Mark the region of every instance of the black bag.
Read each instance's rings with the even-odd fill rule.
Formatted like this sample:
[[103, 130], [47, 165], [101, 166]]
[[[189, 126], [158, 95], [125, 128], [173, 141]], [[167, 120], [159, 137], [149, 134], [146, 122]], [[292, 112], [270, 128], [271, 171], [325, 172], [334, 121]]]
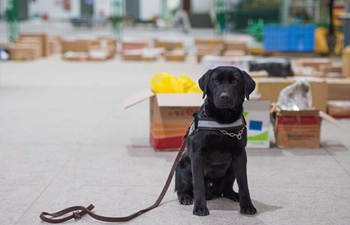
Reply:
[[266, 59], [256, 59], [249, 62], [249, 71], [260, 71], [264, 70], [267, 71], [270, 77], [284, 77], [293, 76], [294, 74], [292, 70], [292, 68], [290, 60], [282, 58], [268, 58]]

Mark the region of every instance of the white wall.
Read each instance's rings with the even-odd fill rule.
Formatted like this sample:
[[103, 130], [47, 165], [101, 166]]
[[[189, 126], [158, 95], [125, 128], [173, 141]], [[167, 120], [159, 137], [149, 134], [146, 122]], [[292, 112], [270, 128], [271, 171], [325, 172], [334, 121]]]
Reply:
[[199, 13], [210, 12], [213, 7], [213, 0], [192, 0], [191, 3], [191, 12], [194, 13]]
[[43, 15], [44, 13], [48, 13], [50, 19], [68, 19], [72, 17], [79, 16], [80, 14], [80, 2], [77, 0], [71, 0], [71, 9], [69, 10], [65, 10], [64, 5], [64, 1], [56, 0], [37, 0], [34, 2], [30, 1], [29, 4], [29, 16], [39, 15]]
[[150, 19], [156, 14], [160, 16], [161, 14], [161, 6], [162, 8], [161, 1], [163, 0], [140, 0], [140, 18], [144, 20], [148, 20]]
[[112, 5], [112, 0], [95, 0], [94, 3], [94, 16], [96, 17], [100, 17], [102, 11], [105, 16], [109, 16], [111, 14], [112, 8], [111, 3]]
[[0, 1], [0, 11], [1, 9], [0, 14], [4, 15], [4, 14], [6, 11], [7, 5], [7, 1], [1, 0]]

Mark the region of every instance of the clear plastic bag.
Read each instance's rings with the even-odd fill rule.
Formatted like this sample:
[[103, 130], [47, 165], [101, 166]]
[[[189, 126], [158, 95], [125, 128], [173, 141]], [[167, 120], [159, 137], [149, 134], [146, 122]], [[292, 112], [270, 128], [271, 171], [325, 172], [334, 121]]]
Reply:
[[309, 83], [306, 81], [297, 81], [282, 90], [279, 95], [277, 108], [281, 110], [292, 110], [296, 111], [303, 110], [310, 110], [312, 107], [312, 102], [311, 89]]

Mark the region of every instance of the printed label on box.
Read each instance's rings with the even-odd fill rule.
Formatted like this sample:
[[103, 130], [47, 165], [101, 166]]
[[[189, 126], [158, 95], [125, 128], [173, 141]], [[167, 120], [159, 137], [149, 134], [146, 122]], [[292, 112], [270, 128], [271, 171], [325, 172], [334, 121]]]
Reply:
[[250, 120], [249, 125], [249, 130], [254, 130], [261, 131], [263, 126], [263, 122], [261, 121]]
[[243, 114], [246, 120], [247, 124], [247, 135], [248, 133], [247, 142], [247, 148], [269, 148], [270, 146], [269, 134], [270, 122], [270, 113], [269, 109], [270, 103], [269, 101], [246, 101], [244, 107], [245, 111]]

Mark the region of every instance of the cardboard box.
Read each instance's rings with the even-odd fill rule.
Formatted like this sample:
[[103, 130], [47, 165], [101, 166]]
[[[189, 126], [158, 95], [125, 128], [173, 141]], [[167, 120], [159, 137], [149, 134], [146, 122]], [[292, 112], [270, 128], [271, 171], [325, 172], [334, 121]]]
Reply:
[[248, 54], [249, 50], [246, 42], [244, 41], [237, 41], [231, 40], [227, 40], [223, 43], [225, 43], [225, 47], [227, 47], [225, 49], [229, 51], [240, 51], [244, 52], [245, 55]]
[[226, 50], [225, 52], [224, 50], [223, 56], [230, 57], [234, 57], [243, 56], [247, 55], [246, 52], [247, 51], [237, 50]]
[[327, 100], [350, 100], [350, 78], [344, 79], [333, 79], [327, 78], [329, 79], [326, 79], [328, 90], [328, 96]]
[[350, 118], [350, 101], [328, 101], [327, 110], [328, 110], [327, 113], [331, 116], [335, 118]]
[[147, 89], [127, 99], [123, 102], [125, 108], [130, 107], [146, 99], [150, 99], [150, 143], [156, 151], [171, 150], [179, 149], [182, 143], [185, 134], [193, 119], [192, 113], [199, 110], [199, 108], [203, 103], [202, 94], [155, 94], [149, 89]]
[[260, 100], [269, 100], [273, 102], [277, 102], [280, 93], [284, 88], [298, 80], [306, 80], [310, 83], [312, 97], [313, 107], [326, 113], [327, 108], [328, 88], [327, 83], [323, 79], [311, 78], [302, 78], [297, 77], [293, 78], [267, 78], [255, 79], [257, 88], [257, 92], [261, 95]]
[[61, 53], [63, 54], [67, 52], [89, 52], [92, 41], [90, 40], [76, 40], [72, 41], [68, 40], [63, 40], [61, 43]]
[[248, 73], [253, 79], [262, 78], [268, 78], [269, 76], [268, 72], [264, 70], [260, 71], [249, 71]]
[[186, 57], [186, 51], [182, 50], [172, 50], [174, 51], [167, 52], [164, 57], [166, 61], [185, 61]]
[[41, 42], [40, 38], [20, 38], [22, 39], [17, 39], [13, 42], [16, 44], [27, 45], [25, 44], [35, 46], [38, 50], [39, 48], [38, 57], [42, 57], [43, 55], [42, 56], [41, 46]]
[[49, 54], [53, 54], [60, 53], [61, 51], [61, 41], [62, 41], [60, 36], [49, 36], [48, 39], [48, 48], [49, 48], [48, 52]]
[[110, 54], [112, 53], [107, 50], [103, 50], [104, 49], [100, 50], [90, 50], [88, 53], [88, 60], [93, 61], [105, 61], [113, 57], [114, 55]]
[[202, 49], [204, 48], [201, 48], [197, 49], [197, 62], [199, 63], [201, 62], [203, 57], [208, 55], [217, 56], [222, 56], [223, 52], [223, 49], [219, 48], [205, 49], [206, 48]]
[[34, 60], [40, 57], [41, 51], [41, 50], [37, 45], [23, 44], [14, 44], [10, 46], [10, 54], [11, 60]]
[[[198, 111], [200, 107], [203, 103], [202, 94], [154, 94], [151, 90], [147, 89], [127, 99], [125, 99], [123, 103], [125, 108], [130, 107], [146, 99], [150, 99], [150, 143], [156, 151], [173, 150], [178, 150], [180, 147], [188, 128], [193, 120], [193, 112]], [[245, 101], [244, 106], [245, 111], [244, 114], [247, 122], [248, 136], [248, 141], [247, 148], [269, 148], [269, 143], [270, 105], [270, 101]]]
[[219, 66], [234, 66], [242, 70], [249, 71], [249, 62], [253, 60], [255, 58], [251, 56], [235, 57], [227, 57], [217, 56], [207, 55], [209, 56], [204, 56], [202, 59], [202, 64], [205, 71], [210, 70], [208, 69], [213, 69]]
[[256, 148], [265, 149], [270, 147], [269, 129], [270, 127], [270, 107], [271, 101], [252, 100], [250, 101], [244, 101], [244, 116], [246, 120], [247, 124], [248, 139], [246, 148]]
[[71, 51], [64, 53], [62, 56], [63, 59], [69, 61], [87, 61], [89, 58], [89, 54], [86, 52], [74, 52]]
[[275, 123], [275, 129], [276, 141], [277, 147], [282, 148], [320, 148], [320, 141], [321, 125], [322, 119], [318, 110], [303, 110], [301, 111], [283, 111], [277, 112]]
[[200, 63], [202, 59], [202, 57], [207, 55], [222, 56], [223, 52], [225, 48], [225, 45], [222, 43], [218, 43], [220, 44], [198, 44], [196, 45], [197, 53], [197, 62]]
[[222, 45], [224, 44], [224, 40], [222, 39], [206, 38], [196, 38], [195, 41], [195, 45], [210, 45], [212, 46], [217, 45]]
[[157, 60], [157, 57], [152, 55], [142, 55], [141, 61], [142, 60], [143, 61], [152, 62]]
[[45, 57], [49, 55], [49, 51], [48, 36], [46, 33], [21, 33], [19, 37], [20, 39], [25, 38], [40, 38], [41, 42], [41, 54], [44, 58]]
[[113, 57], [116, 55], [117, 51], [117, 41], [115, 38], [109, 37], [98, 37], [93, 43], [91, 47], [96, 48], [97, 48], [108, 51], [111, 56]]
[[183, 43], [180, 41], [156, 41], [155, 43], [155, 47], [158, 47], [163, 48], [167, 51], [172, 51], [176, 49], [183, 49]]
[[143, 53], [142, 55], [142, 50], [138, 50], [134, 49], [136, 50], [128, 50], [123, 52], [122, 55], [123, 60], [128, 61], [141, 61], [142, 59]]
[[348, 46], [343, 50], [342, 59], [342, 75], [345, 77], [350, 77], [350, 46]]
[[321, 66], [332, 66], [332, 61], [330, 59], [326, 58], [301, 58], [303, 59], [299, 59], [295, 60], [296, 67], [297, 66], [304, 67], [311, 67], [318, 71], [319, 71]]
[[148, 47], [148, 42], [146, 40], [142, 40], [136, 41], [137, 40], [133, 41], [123, 41], [122, 44], [122, 51], [126, 50], [139, 49], [145, 48]]
[[321, 72], [323, 77], [327, 77], [340, 78], [342, 77], [342, 66], [340, 65], [330, 65], [332, 66], [321, 65], [319, 68], [320, 72]]

